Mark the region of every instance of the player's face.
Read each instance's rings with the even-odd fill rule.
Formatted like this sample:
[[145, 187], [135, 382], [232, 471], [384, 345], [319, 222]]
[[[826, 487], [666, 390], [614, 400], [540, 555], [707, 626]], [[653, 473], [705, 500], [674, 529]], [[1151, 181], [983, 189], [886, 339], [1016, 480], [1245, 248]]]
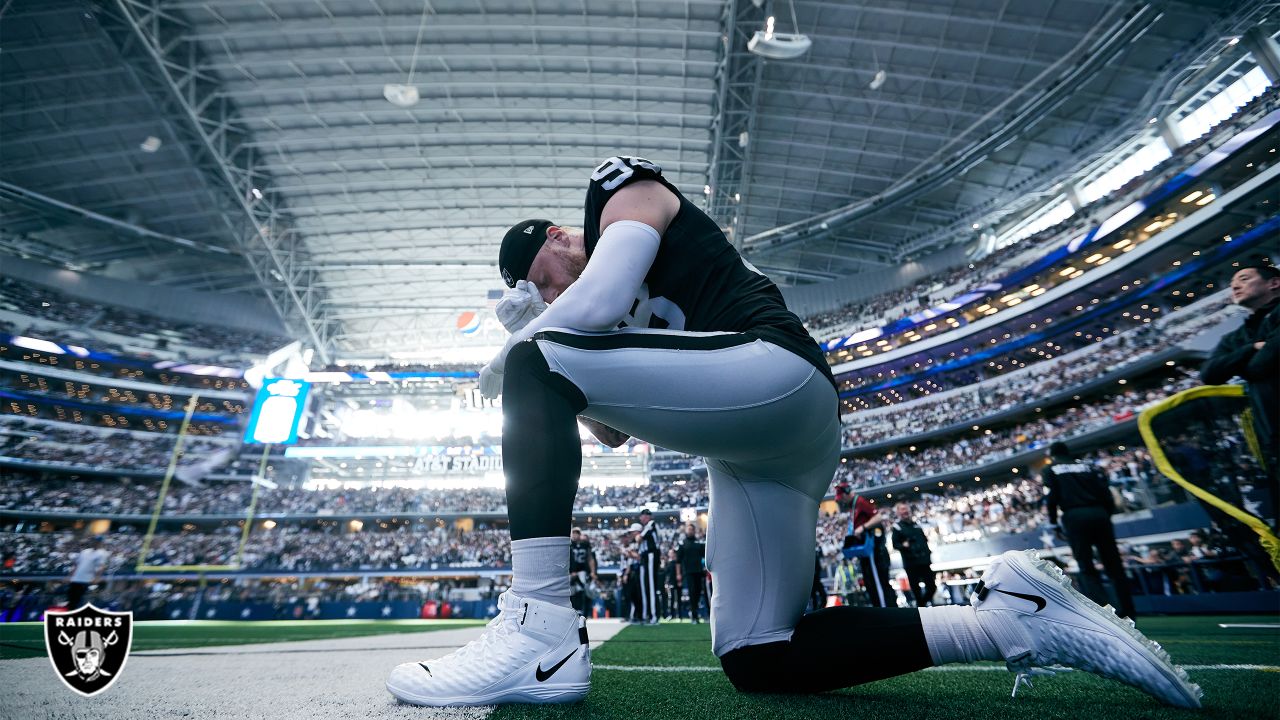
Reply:
[[544, 301], [551, 303], [579, 278], [586, 267], [587, 259], [581, 233], [572, 229], [550, 226], [547, 231], [547, 240], [529, 268], [528, 279], [537, 286]]
[[1259, 308], [1268, 304], [1280, 294], [1280, 280], [1267, 280], [1254, 268], [1244, 268], [1235, 273], [1231, 282], [1231, 289], [1232, 299], [1235, 304], [1253, 309]]
[[909, 507], [904, 504], [900, 504], [895, 507], [897, 515], [900, 520], [908, 520], [910, 516], [910, 511]]

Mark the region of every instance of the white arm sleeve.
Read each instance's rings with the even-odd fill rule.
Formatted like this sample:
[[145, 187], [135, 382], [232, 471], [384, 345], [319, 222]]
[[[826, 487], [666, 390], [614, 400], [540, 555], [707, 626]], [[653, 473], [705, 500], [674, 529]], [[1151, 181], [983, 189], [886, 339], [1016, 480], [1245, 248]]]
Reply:
[[588, 331], [613, 330], [630, 309], [656, 256], [661, 239], [656, 229], [644, 223], [628, 220], [619, 220], [610, 224], [601, 235], [591, 258], [579, 279], [572, 284], [540, 315], [510, 337], [500, 353], [491, 364], [495, 369], [504, 368], [506, 353], [518, 343], [545, 329], [558, 327]]

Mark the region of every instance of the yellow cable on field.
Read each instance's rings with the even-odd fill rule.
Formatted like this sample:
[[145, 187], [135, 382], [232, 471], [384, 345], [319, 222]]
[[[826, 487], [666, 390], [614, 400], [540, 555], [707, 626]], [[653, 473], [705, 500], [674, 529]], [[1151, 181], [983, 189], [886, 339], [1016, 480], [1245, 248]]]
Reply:
[[1161, 414], [1195, 399], [1207, 397], [1245, 397], [1245, 387], [1238, 385], [1219, 385], [1194, 387], [1180, 392], [1140, 412], [1139, 419], [1139, 430], [1156, 466], [1164, 475], [1199, 499], [1217, 508], [1252, 529], [1259, 537], [1260, 543], [1267, 552], [1275, 566], [1280, 570], [1280, 540], [1263, 520], [1227, 502], [1180, 475], [1173, 467], [1166, 455], [1152, 426], [1154, 419]]

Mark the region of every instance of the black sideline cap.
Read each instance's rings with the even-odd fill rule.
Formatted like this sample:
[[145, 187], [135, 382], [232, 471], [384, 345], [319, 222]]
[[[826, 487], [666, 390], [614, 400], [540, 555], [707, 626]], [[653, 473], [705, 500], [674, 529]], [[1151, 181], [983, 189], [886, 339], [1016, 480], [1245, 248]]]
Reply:
[[508, 287], [514, 288], [517, 281], [527, 279], [529, 270], [534, 259], [546, 241], [547, 229], [554, 224], [548, 220], [533, 219], [520, 222], [507, 231], [501, 245], [499, 257], [499, 267], [502, 278]]

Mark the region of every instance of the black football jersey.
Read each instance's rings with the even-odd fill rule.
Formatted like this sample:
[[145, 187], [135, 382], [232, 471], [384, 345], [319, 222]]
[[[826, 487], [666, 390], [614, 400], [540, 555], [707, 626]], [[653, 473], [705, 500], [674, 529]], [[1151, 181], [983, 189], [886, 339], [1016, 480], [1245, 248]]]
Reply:
[[591, 543], [584, 539], [579, 541], [571, 541], [570, 546], [570, 561], [569, 572], [590, 571], [590, 558], [592, 554]]
[[585, 204], [585, 241], [587, 257], [592, 256], [600, 235], [600, 220], [606, 203], [619, 188], [640, 180], [659, 181], [680, 199], [680, 209], [662, 237], [655, 259], [627, 316], [618, 326], [703, 332], [740, 332], [776, 344], [808, 360], [834, 384], [830, 368], [816, 342], [808, 335], [799, 318], [788, 310], [777, 285], [747, 263], [732, 246], [716, 223], [665, 179], [659, 166], [636, 156], [609, 157], [592, 172]]

